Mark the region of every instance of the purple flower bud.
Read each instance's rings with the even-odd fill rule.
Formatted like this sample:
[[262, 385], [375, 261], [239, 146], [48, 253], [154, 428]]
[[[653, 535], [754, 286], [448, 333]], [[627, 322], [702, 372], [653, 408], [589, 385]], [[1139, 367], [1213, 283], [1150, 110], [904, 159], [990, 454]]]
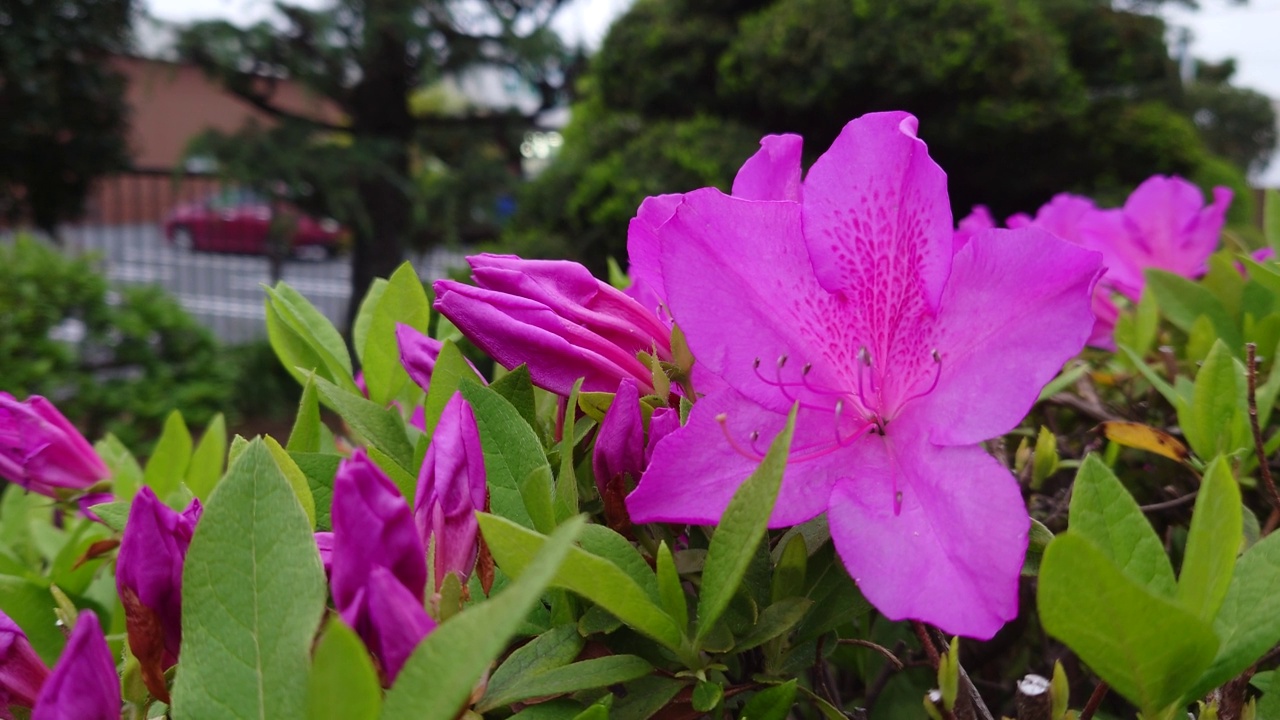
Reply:
[[366, 587], [362, 591], [362, 603], [367, 607], [369, 622], [361, 636], [370, 652], [380, 660], [384, 682], [390, 686], [409, 657], [417, 646], [435, 627], [435, 623], [424, 609], [422, 601], [416, 597], [386, 568], [375, 566], [370, 573]]
[[332, 532], [321, 531], [313, 533], [322, 563], [326, 576], [330, 576], [332, 569], [332, 556], [333, 552], [334, 536]]
[[485, 509], [487, 496], [485, 467], [477, 424], [472, 410], [459, 393], [455, 393], [446, 404], [421, 468], [415, 502], [415, 522], [425, 545], [434, 544], [434, 588], [439, 589], [447, 572], [453, 572], [465, 584], [476, 562], [478, 551], [478, 527], [475, 512]]
[[568, 396], [576, 379], [584, 378], [583, 390], [590, 392], [614, 392], [622, 378], [631, 377], [648, 390], [652, 371], [635, 356], [641, 352], [656, 353], [661, 359], [670, 359], [669, 330], [654, 314], [622, 292], [596, 279], [580, 264], [562, 261], [529, 261], [512, 256], [482, 255], [468, 257], [478, 288], [451, 281], [436, 282], [436, 308], [459, 327], [465, 335], [507, 369], [527, 363], [535, 385]]
[[134, 499], [119, 550], [116, 577], [118, 592], [125, 609], [129, 646], [140, 663], [144, 681], [155, 696], [163, 700], [168, 697], [164, 671], [176, 664], [181, 640], [181, 594], [183, 563], [202, 509], [199, 500], [193, 499], [185, 512], [179, 513], [161, 503], [150, 487], [143, 487]]
[[32, 396], [22, 403], [7, 393], [0, 392], [0, 475], [34, 492], [53, 497], [72, 491], [84, 490], [110, 477], [110, 471], [86, 440], [62, 414], [42, 396]]
[[111, 652], [106, 642], [98, 619], [92, 611], [82, 610], [79, 614], [74, 630], [55, 667], [40, 691], [31, 716], [32, 720], [119, 720], [122, 702], [119, 678]]
[[370, 601], [370, 585], [375, 569], [382, 568], [404, 588], [405, 594], [421, 609], [423, 605], [427, 575], [424, 549], [408, 505], [396, 485], [358, 448], [352, 456], [341, 463], [335, 476], [331, 517], [333, 532], [331, 571], [331, 589], [336, 608], [345, 622], [356, 631], [386, 667], [389, 661], [379, 651], [378, 627], [386, 627], [387, 620], [374, 616], [379, 610]]
[[51, 672], [34, 651], [24, 631], [6, 615], [0, 611], [0, 716], [9, 717], [3, 713], [11, 706], [33, 707], [42, 687]]
[[432, 374], [442, 346], [442, 342], [429, 337], [406, 324], [396, 324], [396, 336], [402, 364], [411, 379], [424, 391], [428, 388]]
[[645, 450], [645, 466], [647, 466], [659, 441], [681, 427], [680, 414], [676, 408], [662, 407], [654, 410], [650, 420], [648, 431], [648, 437]]
[[643, 418], [640, 406], [639, 392], [635, 382], [629, 379], [622, 381], [612, 402], [601, 423], [593, 452], [593, 469], [597, 486], [603, 497], [609, 485], [625, 475], [630, 475], [632, 483], [637, 482], [645, 467], [646, 460]]

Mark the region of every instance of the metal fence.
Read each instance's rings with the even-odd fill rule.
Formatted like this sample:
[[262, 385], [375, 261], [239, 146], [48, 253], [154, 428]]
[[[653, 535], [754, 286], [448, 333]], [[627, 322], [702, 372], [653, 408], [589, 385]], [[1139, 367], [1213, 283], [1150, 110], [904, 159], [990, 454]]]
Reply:
[[[140, 170], [103, 179], [97, 184], [82, 221], [59, 228], [65, 247], [72, 252], [91, 252], [99, 254], [111, 282], [126, 284], [155, 284], [174, 294], [182, 305], [226, 343], [239, 343], [265, 337], [262, 286], [271, 282], [271, 262], [262, 252], [217, 252], [186, 249], [165, 234], [165, 221], [177, 207], [184, 204], [207, 208], [213, 222], [219, 212], [218, 199], [235, 189], [209, 176], [178, 175], [168, 170]], [[322, 259], [287, 259], [283, 265], [281, 279], [293, 286], [340, 328], [345, 319], [350, 299], [351, 262], [349, 253]], [[452, 268], [465, 265], [461, 250], [440, 249], [410, 258], [424, 281], [443, 277]]]

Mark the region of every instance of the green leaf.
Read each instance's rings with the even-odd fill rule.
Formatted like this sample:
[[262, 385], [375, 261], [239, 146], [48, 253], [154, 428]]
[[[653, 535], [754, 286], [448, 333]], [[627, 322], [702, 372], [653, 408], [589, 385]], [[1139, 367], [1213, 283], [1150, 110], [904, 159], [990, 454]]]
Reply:
[[179, 411], [175, 410], [167, 416], [160, 438], [146, 464], [144, 475], [144, 484], [152, 489], [162, 501], [167, 501], [168, 496], [177, 489], [184, 477], [191, 458], [193, 443], [191, 435]]
[[647, 597], [655, 602], [660, 602], [658, 582], [655, 572], [634, 545], [620, 534], [602, 525], [591, 524], [585, 528], [578, 544], [587, 552], [607, 560], [625, 572], [645, 593]]
[[1146, 364], [1141, 355], [1124, 345], [1118, 345], [1119, 349], [1130, 361], [1143, 376], [1168, 402], [1176, 407], [1180, 400], [1180, 395], [1174, 387], [1161, 377], [1150, 367]]
[[735, 493], [712, 536], [703, 572], [697, 616], [698, 625], [695, 646], [710, 632], [736, 592], [756, 550], [764, 536], [782, 480], [794, 430], [796, 411], [794, 407], [789, 415], [786, 427], [774, 438], [766, 455], [757, 468]]
[[[459, 387], [463, 396], [472, 407], [480, 433], [490, 491], [491, 508], [494, 513], [531, 527], [545, 531], [556, 524], [550, 494], [550, 468], [539, 440], [511, 403], [492, 390], [470, 380], [464, 380]], [[533, 473], [545, 471], [544, 482], [525, 483], [526, 480], [536, 480]]]
[[1280, 641], [1280, 533], [1273, 533], [1259, 541], [1238, 560], [1225, 597], [1214, 620], [1214, 630], [1222, 643], [1212, 664], [1192, 690], [1185, 696], [1191, 699], [1197, 698], [1240, 674]]
[[303, 718], [307, 703], [307, 676], [312, 642], [325, 607], [326, 582], [310, 524], [295, 495], [264, 444], [255, 440], [245, 449], [213, 493], [190, 544], [183, 573], [182, 658], [173, 693], [174, 720], [206, 718]]
[[266, 436], [263, 440], [277, 466], [293, 491], [306, 515], [310, 527], [314, 529], [316, 522], [316, 512], [315, 503], [306, 476], [289, 454], [273, 437]]
[[[562, 437], [559, 447], [560, 465], [554, 488], [554, 502], [555, 520], [558, 522], [579, 512], [579, 503], [578, 484], [573, 462], [574, 458], [575, 436], [574, 417], [576, 413], [565, 412], [561, 432]], [[578, 378], [571, 389], [567, 407], [576, 407], [583, 380]], [[528, 399], [530, 412], [533, 413], [533, 395], [531, 385]], [[534, 428], [533, 422], [526, 416], [526, 421]], [[527, 368], [522, 365], [518, 369], [524, 369], [527, 376]]]
[[353, 431], [368, 444], [374, 446], [410, 474], [415, 474], [412, 467], [413, 448], [406, 435], [403, 420], [396, 411], [376, 404], [359, 395], [347, 392], [328, 381], [316, 376], [314, 381], [319, 396], [335, 409]]
[[1280, 253], [1280, 193], [1273, 189], [1267, 189], [1264, 194], [1263, 233], [1268, 246]]
[[307, 720], [377, 720], [382, 706], [382, 691], [378, 675], [360, 638], [338, 616], [330, 618], [316, 647], [307, 684]]
[[1191, 405], [1178, 407], [1178, 414], [1184, 433], [1193, 449], [1203, 460], [1235, 450], [1242, 438], [1246, 410], [1243, 373], [1237, 361], [1219, 339], [1214, 344], [1196, 376]]
[[723, 687], [717, 683], [700, 680], [695, 685], [690, 701], [693, 709], [703, 713], [707, 713], [714, 709], [723, 698]]
[[568, 665], [577, 657], [586, 641], [573, 625], [565, 625], [551, 629], [514, 651], [493, 673], [487, 685], [485, 695], [477, 705], [478, 711], [483, 712], [511, 703], [503, 699], [512, 689], [517, 687], [526, 679]]
[[612, 655], [573, 663], [540, 673], [523, 675], [517, 683], [502, 694], [487, 698], [480, 711], [506, 706], [529, 698], [561, 695], [635, 680], [649, 674], [653, 668], [646, 660], [633, 655]]
[[688, 626], [688, 602], [676, 568], [673, 556], [665, 541], [659, 545], [656, 558], [656, 572], [658, 584], [659, 596], [663, 609], [671, 616], [682, 631], [686, 630]]
[[39, 585], [27, 579], [6, 575], [0, 575], [0, 609], [23, 629], [36, 652], [47, 665], [53, 667], [67, 641], [59, 628], [54, 610], [54, 600], [47, 586]]
[[387, 405], [410, 380], [401, 362], [396, 332], [396, 324], [403, 324], [423, 333], [427, 332], [430, 319], [430, 304], [417, 272], [409, 262], [403, 262], [393, 274], [376, 302], [363, 346], [363, 369], [370, 400], [380, 405]]
[[191, 458], [186, 477], [186, 484], [193, 494], [204, 502], [224, 473], [224, 462], [227, 452], [227, 439], [224, 416], [218, 413], [207, 427]]
[[385, 291], [388, 283], [385, 278], [375, 278], [362, 300], [352, 325], [352, 346], [362, 366], [364, 365], [364, 354], [373, 313], [377, 306], [380, 298]]
[[316, 512], [316, 530], [321, 531], [331, 531], [331, 522], [330, 515], [332, 503], [332, 493], [334, 478], [342, 457], [334, 454], [322, 453], [308, 453], [290, 452], [291, 457], [304, 475], [314, 500]]
[[110, 470], [112, 482], [112, 493], [117, 500], [128, 501], [132, 499], [143, 484], [144, 473], [141, 467], [130, 451], [112, 434], [108, 433], [94, 445], [94, 449]]
[[444, 341], [432, 371], [431, 380], [423, 403], [425, 432], [428, 437], [432, 436], [448, 401], [458, 389], [463, 378], [476, 379], [475, 372], [453, 342]]
[[[599, 605], [636, 630], [677, 651], [681, 650], [681, 633], [673, 619], [650, 599], [648, 593], [626, 572], [610, 561], [576, 547], [570, 550], [562, 566], [552, 579], [551, 585], [572, 591]], [[507, 574], [519, 574], [532, 561], [534, 554], [546, 541], [545, 537], [510, 520], [496, 515], [480, 513], [478, 517], [483, 536], [498, 566]]]
[[1182, 697], [1211, 662], [1219, 645], [1210, 625], [1168, 599], [1152, 594], [1124, 574], [1101, 549], [1073, 530], [1057, 537], [1046, 550], [1039, 577], [1039, 612], [1045, 630], [1068, 645], [1074, 652], [1114, 689], [1152, 717]]
[[1076, 476], [1069, 508], [1069, 526], [1071, 532], [1091, 542], [1130, 579], [1155, 594], [1168, 598], [1175, 598], [1177, 582], [1161, 541], [1133, 498], [1111, 471], [1097, 456], [1091, 454], [1085, 458]]
[[739, 716], [739, 720], [786, 720], [793, 706], [797, 689], [796, 685], [797, 681], [793, 679], [785, 683], [771, 687], [756, 693], [746, 702]]
[[314, 376], [308, 376], [303, 389], [296, 418], [291, 431], [286, 447], [291, 452], [298, 452], [317, 453], [321, 451], [321, 420]]
[[539, 546], [543, 549], [524, 566], [517, 579], [490, 599], [472, 606], [435, 629], [418, 647], [404, 665], [395, 684], [386, 695], [381, 720], [453, 720], [467, 701], [475, 684], [507, 644], [556, 574], [584, 523], [582, 518], [573, 518], [565, 523]]
[[1212, 623], [1229, 587], [1243, 535], [1242, 501], [1238, 485], [1225, 458], [1220, 456], [1213, 461], [1205, 474], [1196, 500], [1177, 587], [1177, 596], [1182, 605], [1203, 620]]
[[1171, 322], [1180, 329], [1189, 333], [1198, 317], [1207, 316], [1219, 336], [1231, 348], [1241, 347], [1239, 330], [1219, 300], [1206, 288], [1177, 274], [1150, 268], [1146, 270], [1146, 285], [1153, 293], [1160, 309]]
[[770, 599], [775, 603], [785, 598], [800, 595], [803, 591], [808, 560], [808, 549], [804, 534], [797, 531], [782, 547], [775, 566], [771, 586]]
[[1044, 551], [1055, 535], [1044, 525], [1032, 517], [1027, 550], [1022, 570], [1020, 574], [1025, 577], [1034, 577], [1038, 574]]
[[103, 524], [115, 531], [123, 531], [131, 508], [131, 502], [121, 501], [115, 501], [94, 505], [89, 509], [102, 520]]
[[[284, 282], [279, 282], [275, 288], [265, 288], [268, 297], [266, 302], [276, 317], [310, 352], [299, 352], [295, 342], [287, 344], [287, 349], [299, 357], [281, 355], [278, 347], [277, 353], [287, 369], [302, 366], [303, 377], [296, 376], [301, 384], [306, 371], [314, 370], [319, 375], [351, 392], [358, 392], [353, 380], [353, 367], [343, 338], [330, 321], [303, 296]], [[275, 338], [271, 337], [272, 324], [270, 320], [273, 313], [268, 313], [268, 334], [274, 347], [276, 343]]]
[[[493, 390], [503, 397], [515, 407], [521, 416], [530, 427], [536, 427], [536, 406], [534, 389], [527, 365], [522, 364], [513, 370], [505, 374], [490, 385]], [[570, 402], [569, 407], [575, 407], [574, 403]]]
[[758, 646], [789, 631], [801, 621], [814, 603], [806, 597], [790, 597], [778, 601], [765, 608], [748, 634], [737, 641], [734, 646], [735, 652], [745, 651]]

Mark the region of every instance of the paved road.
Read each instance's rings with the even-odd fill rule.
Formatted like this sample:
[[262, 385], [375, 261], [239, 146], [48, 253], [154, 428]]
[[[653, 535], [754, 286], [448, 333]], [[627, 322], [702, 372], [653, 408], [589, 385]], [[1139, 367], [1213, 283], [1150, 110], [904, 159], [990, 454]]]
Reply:
[[[68, 248], [100, 253], [105, 260], [107, 275], [115, 282], [133, 284], [158, 284], [173, 293], [187, 310], [213, 330], [220, 339], [234, 343], [265, 337], [262, 285], [270, 283], [268, 260], [261, 256], [181, 251], [165, 243], [157, 225], [85, 226], [64, 228], [63, 235]], [[350, 255], [324, 261], [286, 261], [282, 278], [302, 294], [338, 326], [344, 321], [350, 299]], [[465, 265], [462, 251], [438, 249], [422, 257], [411, 258], [424, 281], [442, 278], [451, 268]]]

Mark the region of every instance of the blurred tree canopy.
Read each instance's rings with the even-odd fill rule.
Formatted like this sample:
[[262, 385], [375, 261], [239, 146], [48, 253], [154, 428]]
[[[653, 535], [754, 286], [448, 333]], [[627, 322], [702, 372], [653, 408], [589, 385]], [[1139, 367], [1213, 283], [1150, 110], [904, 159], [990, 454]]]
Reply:
[[124, 98], [125, 81], [107, 62], [109, 56], [129, 50], [135, 9], [133, 0], [5, 0], [0, 3], [0, 137], [0, 215], [12, 221], [29, 221], [54, 238], [57, 223], [80, 215], [93, 178], [127, 166], [127, 113]]
[[[264, 22], [246, 29], [221, 21], [199, 22], [182, 30], [178, 52], [221, 82], [230, 92], [281, 121], [272, 129], [252, 125], [231, 136], [202, 138], [195, 146], [221, 162], [223, 173], [263, 187], [278, 188], [307, 209], [334, 217], [352, 228], [354, 237], [353, 297], [362, 297], [373, 278], [390, 276], [415, 238], [423, 238], [423, 172], [485, 153], [518, 163], [520, 141], [536, 114], [559, 103], [576, 59], [547, 25], [564, 0], [336, 0], [329, 7], [313, 10], [278, 2], [276, 7], [284, 23]], [[478, 107], [473, 103], [438, 104], [413, 98], [417, 92], [464, 81], [479, 68], [514, 76], [534, 97], [525, 107]], [[335, 121], [286, 109], [277, 95], [278, 78], [290, 78], [332, 104], [343, 116]], [[256, 152], [263, 162], [248, 162]]]
[[905, 109], [917, 115], [932, 155], [948, 173], [954, 213], [960, 218], [975, 204], [986, 204], [999, 216], [1034, 208], [1065, 189], [1114, 200], [1153, 173], [1178, 173], [1205, 182], [1227, 182], [1244, 191], [1244, 176], [1214, 153], [1242, 166], [1258, 162], [1274, 145], [1274, 116], [1253, 94], [1228, 85], [1226, 77], [1184, 88], [1165, 42], [1165, 24], [1147, 8], [1124, 9], [1109, 0], [640, 0], [613, 27], [585, 77], [559, 160], [527, 189], [508, 241], [524, 254], [577, 256], [600, 272], [607, 256], [625, 257], [625, 226], [644, 196], [716, 184], [724, 190], [763, 134], [789, 132], [804, 135], [808, 162], [827, 147], [847, 121], [866, 112]]

